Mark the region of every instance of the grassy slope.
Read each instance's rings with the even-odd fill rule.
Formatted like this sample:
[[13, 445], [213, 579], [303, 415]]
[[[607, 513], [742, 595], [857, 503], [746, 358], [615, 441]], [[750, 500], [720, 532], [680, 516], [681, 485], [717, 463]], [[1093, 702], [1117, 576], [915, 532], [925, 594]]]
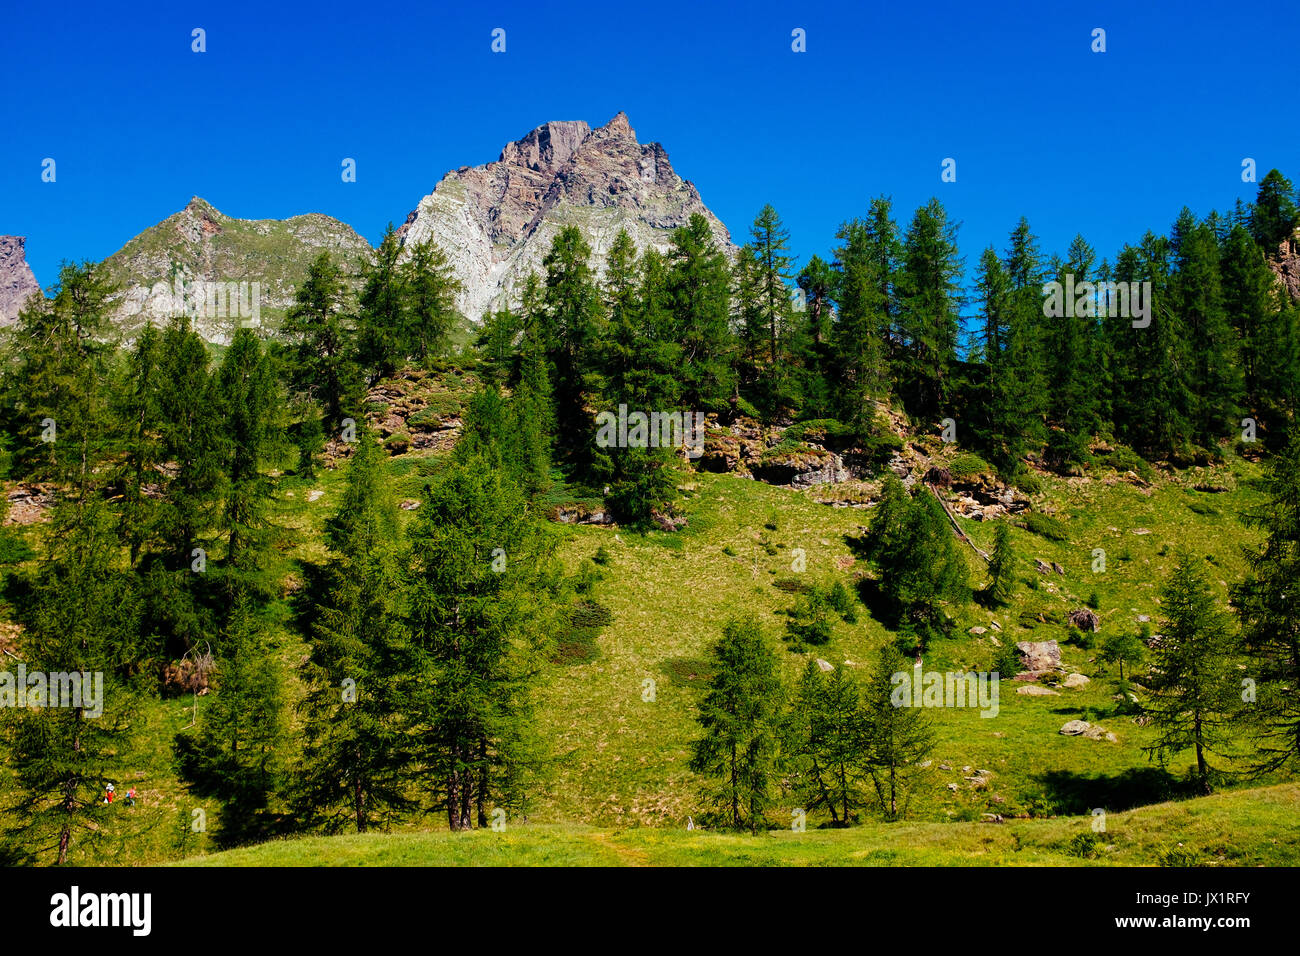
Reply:
[[[729, 476], [699, 475], [688, 488], [691, 525], [681, 534], [634, 534], [609, 528], [564, 526], [562, 555], [571, 570], [603, 545], [612, 557], [593, 595], [615, 615], [599, 639], [600, 655], [588, 663], [553, 666], [540, 683], [539, 722], [556, 755], [552, 782], [530, 809], [535, 852], [575, 853], [574, 840], [590, 848], [597, 832], [640, 853], [685, 854], [695, 840], [716, 848], [699, 853], [751, 853], [744, 839], [683, 832], [687, 816], [700, 816], [696, 781], [686, 768], [699, 689], [674, 682], [666, 668], [670, 660], [703, 658], [727, 615], [752, 611], [778, 636], [794, 598], [771, 585], [776, 578], [791, 577], [792, 549], [807, 551], [807, 580], [851, 579], [863, 566], [848, 566], [850, 537], [868, 520], [869, 511], [820, 505], [808, 494]], [[1015, 833], [1063, 833], [1056, 821], [1015, 821], [996, 828], [963, 825], [985, 813], [1082, 814], [1099, 807], [1112, 814], [1181, 795], [1177, 779], [1189, 762], [1184, 754], [1166, 772], [1146, 759], [1150, 732], [1114, 712], [1113, 687], [1086, 649], [1063, 645], [1065, 664], [1094, 678], [1090, 686], [1051, 697], [1024, 697], [1004, 683], [999, 717], [982, 720], [974, 710], [935, 710], [939, 741], [929, 778], [909, 811], [914, 824], [866, 827], [859, 838], [813, 831], [820, 821], [810, 817], [807, 845], [843, 846], [909, 832], [939, 860], [949, 839], [954, 849]], [[1015, 528], [1022, 580], [1011, 607], [990, 615], [974, 603], [953, 609], [959, 623], [955, 639], [939, 642], [926, 653], [926, 669], [987, 668], [993, 657], [992, 635], [968, 636], [969, 627], [1000, 622], [1004, 639], [1066, 639], [1064, 627], [1044, 623], [1029, 631], [1016, 625], [1022, 612], [1073, 610], [1096, 590], [1104, 629], [1132, 628], [1139, 613], [1159, 619], [1157, 592], [1179, 545], [1206, 556], [1212, 579], [1225, 587], [1243, 574], [1242, 548], [1259, 539], [1233, 516], [1258, 498], [1244, 483], [1255, 467], [1237, 460], [1212, 476], [1196, 472], [1161, 481], [1149, 496], [1132, 484], [1049, 480], [1036, 505], [1064, 520], [1070, 540], [1060, 544]], [[177, 776], [170, 746], [173, 735], [193, 718], [189, 698], [146, 704], [131, 777], [143, 797], [137, 808], [106, 807], [103, 830], [112, 836], [93, 850], [82, 841], [74, 847], [74, 862], [144, 863], [211, 850], [217, 806], [189, 792]], [[288, 594], [306, 564], [324, 560], [320, 531], [341, 497], [344, 468], [307, 482], [290, 476], [281, 482], [282, 568]], [[837, 623], [833, 642], [812, 652], [834, 664], [866, 662], [890, 634], [861, 607], [856, 625]], [[1270, 836], [1251, 836], [1252, 826], [1266, 827], [1272, 810], [1250, 818], [1250, 791], [1224, 795], [1240, 815], [1234, 846], [1268, 860]], [[439, 469], [438, 456], [413, 453], [390, 460], [399, 496], [418, 498], [425, 478]], [[287, 600], [276, 606], [272, 640], [291, 672], [308, 650], [292, 628]], [[1118, 744], [1061, 737], [1059, 726], [1078, 716], [1101, 724], [1118, 735]], [[963, 522], [976, 543], [990, 548], [993, 525]], [[1041, 577], [1031, 568], [1034, 557], [1064, 565], [1067, 574]], [[194, 834], [188, 826], [195, 808], [208, 813], [209, 834]], [[1215, 495], [1189, 490], [1209, 478], [1233, 490]], [[782, 652], [788, 677], [794, 677], [807, 657]], [[1095, 547], [1108, 550], [1107, 572], [1091, 573]], [[966, 768], [990, 770], [987, 785], [974, 785]], [[968, 551], [974, 584], [981, 580], [981, 561]], [[656, 681], [654, 702], [642, 700], [647, 678]], [[625, 828], [662, 828], [618, 836], [607, 831]], [[781, 826], [791, 807], [781, 807], [774, 821]], [[324, 493], [308, 504], [309, 489]]]
[[1179, 803], [1166, 803], [1108, 816], [1093, 853], [1086, 857], [1071, 852], [1071, 843], [1078, 834], [1091, 834], [1092, 817], [1064, 817], [993, 824], [955, 823], [871, 824], [850, 830], [776, 831], [755, 836], [659, 828], [618, 830], [574, 825], [531, 825], [507, 828], [504, 832], [374, 834], [288, 840], [191, 859], [193, 865], [217, 866], [662, 865], [1200, 865], [1290, 865], [1300, 833], [1300, 785], [1290, 784], [1217, 795]]

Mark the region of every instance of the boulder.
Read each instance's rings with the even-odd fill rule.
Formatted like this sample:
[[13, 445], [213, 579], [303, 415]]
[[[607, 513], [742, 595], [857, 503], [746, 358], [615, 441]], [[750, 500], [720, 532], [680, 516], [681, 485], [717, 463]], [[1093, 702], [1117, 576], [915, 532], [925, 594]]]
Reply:
[[1058, 691], [1035, 684], [1028, 684], [1017, 688], [1017, 694], [1029, 696], [1060, 696]]
[[1060, 649], [1056, 640], [1036, 642], [1021, 641], [1017, 643], [1017, 647], [1021, 654], [1022, 660], [1027, 670], [1033, 672], [1043, 672], [1059, 669], [1061, 658]]
[[1067, 736], [1080, 736], [1094, 740], [1105, 740], [1116, 743], [1117, 739], [1114, 734], [1097, 725], [1077, 719], [1069, 721], [1059, 730], [1059, 734]]
[[1084, 687], [1090, 683], [1090, 678], [1082, 674], [1076, 673], [1068, 676], [1063, 683], [1063, 686], [1071, 689]]

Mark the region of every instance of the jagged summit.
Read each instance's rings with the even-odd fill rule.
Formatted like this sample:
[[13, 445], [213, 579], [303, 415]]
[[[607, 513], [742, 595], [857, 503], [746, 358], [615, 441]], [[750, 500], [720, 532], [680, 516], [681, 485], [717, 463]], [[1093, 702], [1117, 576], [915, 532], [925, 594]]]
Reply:
[[730, 237], [724, 225], [707, 209], [694, 186], [676, 174], [663, 147], [659, 143], [640, 144], [626, 114], [620, 111], [603, 126], [593, 129], [584, 121], [549, 121], [504, 147], [497, 162], [450, 171], [409, 215], [399, 232], [403, 242], [411, 245], [432, 237], [448, 254], [464, 287], [457, 305], [470, 320], [478, 321], [486, 310], [510, 305], [526, 275], [539, 266], [555, 234], [566, 224], [580, 225], [595, 253], [598, 271], [603, 269], [604, 255], [620, 228], [628, 231], [639, 248], [667, 249], [670, 233], [697, 212], [708, 218], [717, 241], [730, 252]]

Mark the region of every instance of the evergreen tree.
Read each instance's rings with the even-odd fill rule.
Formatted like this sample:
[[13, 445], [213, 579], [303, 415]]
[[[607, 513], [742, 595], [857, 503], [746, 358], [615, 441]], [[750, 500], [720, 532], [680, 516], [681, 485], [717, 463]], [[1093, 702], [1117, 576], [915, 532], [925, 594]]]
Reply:
[[1210, 756], [1225, 755], [1241, 703], [1235, 665], [1236, 639], [1229, 619], [1218, 607], [1201, 570], [1202, 559], [1184, 552], [1162, 592], [1164, 616], [1161, 641], [1156, 647], [1146, 684], [1151, 694], [1145, 708], [1158, 735], [1155, 743], [1145, 749], [1163, 763], [1171, 756], [1191, 746], [1196, 756], [1195, 776], [1203, 792], [1210, 793]]
[[890, 200], [882, 197], [872, 201], [868, 218], [842, 224], [835, 237], [842, 243], [835, 251], [835, 287], [838, 309], [831, 340], [840, 379], [840, 400], [837, 418], [854, 427], [860, 439], [868, 437], [874, 430], [876, 400], [888, 398], [890, 383], [887, 359], [896, 337], [893, 330], [897, 312], [895, 286], [902, 249], [897, 226], [892, 217]]
[[725, 624], [722, 637], [711, 649], [717, 670], [700, 705], [697, 718], [704, 734], [694, 742], [689, 769], [710, 779], [704, 795], [730, 828], [758, 831], [771, 804], [777, 750], [775, 733], [779, 722], [783, 694], [774, 651], [755, 619], [732, 619]]
[[109, 298], [116, 290], [99, 265], [88, 263], [63, 265], [51, 299], [33, 296], [20, 313], [13, 335], [17, 362], [9, 387], [14, 397], [18, 442], [15, 456], [20, 469], [36, 478], [58, 482], [75, 498], [87, 499], [105, 479], [100, 465], [113, 454], [114, 432], [108, 390], [108, 361], [112, 348], [108, 334]]
[[1005, 328], [1000, 360], [992, 380], [990, 419], [994, 462], [1007, 478], [1021, 468], [1020, 460], [1028, 451], [1037, 452], [1047, 440], [1045, 424], [1048, 408], [1042, 289], [1045, 273], [1037, 238], [1031, 233], [1028, 221], [1022, 218], [1013, 232], [1002, 263], [1001, 277], [994, 279], [1001, 289], [999, 317]]
[[[92, 498], [60, 504], [52, 515], [49, 548], [31, 582], [31, 590], [22, 612], [24, 662], [30, 675], [42, 671], [50, 682], [41, 707], [18, 708], [12, 700], [0, 710], [8, 766], [13, 773], [6, 815], [12, 826], [6, 835], [11, 857], [32, 862], [66, 863], [83, 839], [88, 850], [120, 832], [121, 823], [102, 810], [105, 787], [128, 777], [130, 744], [137, 731], [137, 702], [123, 675], [142, 658], [137, 643], [140, 607], [132, 576], [114, 565], [119, 541], [113, 518], [99, 498]], [[80, 694], [60, 702], [52, 679], [63, 673], [78, 681]]]
[[161, 345], [159, 333], [150, 325], [145, 325], [128, 358], [126, 379], [121, 388], [118, 413], [124, 454], [118, 467], [116, 484], [121, 488], [120, 529], [129, 550], [130, 563], [134, 567], [140, 559], [142, 547], [152, 540], [157, 528], [156, 505], [146, 493], [148, 486], [159, 484], [165, 449], [161, 434], [162, 425], [160, 410], [161, 392], [173, 386], [163, 378], [160, 360]]
[[825, 675], [816, 661], [809, 661], [800, 679], [790, 716], [792, 733], [789, 750], [797, 776], [795, 790], [806, 812], [826, 807], [835, 826], [847, 826], [852, 822], [854, 811], [864, 805], [866, 797], [862, 787], [868, 740], [868, 727], [861, 700], [861, 690], [854, 674], [848, 667], [840, 667]]
[[774, 207], [767, 203], [760, 211], [750, 229], [751, 245], [757, 266], [760, 317], [767, 332], [769, 350], [768, 357], [774, 372], [781, 357], [781, 338], [790, 318], [790, 298], [788, 289], [793, 258], [789, 253], [789, 234]]
[[1249, 574], [1233, 595], [1248, 655], [1247, 676], [1258, 683], [1257, 700], [1252, 712], [1257, 733], [1257, 766], [1261, 771], [1300, 766], [1300, 697], [1295, 693], [1300, 684], [1300, 606], [1295, 599], [1300, 575], [1300, 435], [1293, 434], [1287, 447], [1271, 462], [1267, 481], [1268, 501], [1246, 515], [1249, 523], [1268, 534], [1262, 546], [1249, 555]]
[[445, 253], [431, 238], [412, 247], [410, 255], [400, 270], [406, 304], [402, 314], [404, 321], [401, 337], [403, 351], [424, 366], [447, 350], [458, 313], [455, 304], [455, 296], [462, 288]]
[[869, 558], [882, 573], [878, 585], [906, 639], [914, 640], [923, 646], [928, 637], [945, 628], [941, 606], [945, 602], [959, 599], [966, 594], [967, 567], [939, 502], [926, 491], [911, 497], [894, 474], [886, 477], [881, 502], [877, 505], [865, 542]]
[[949, 406], [953, 394], [952, 369], [955, 362], [960, 324], [960, 276], [963, 268], [956, 242], [956, 226], [948, 221], [946, 210], [937, 199], [932, 199], [917, 211], [906, 234], [897, 282], [899, 305], [898, 327], [901, 333], [901, 348], [893, 366], [893, 375], [908, 411], [916, 416], [933, 417]]
[[372, 261], [362, 272], [363, 285], [359, 295], [358, 360], [367, 371], [371, 383], [392, 375], [406, 359], [405, 340], [410, 324], [405, 271], [399, 264], [403, 246], [390, 222]]
[[272, 492], [270, 480], [261, 470], [284, 444], [279, 412], [281, 407], [274, 371], [253, 330], [238, 328], [217, 374], [217, 393], [222, 413], [224, 468], [227, 480], [222, 526], [226, 544], [226, 561], [231, 570], [242, 573], [260, 568], [262, 556], [269, 544], [267, 508]]
[[362, 388], [361, 373], [355, 362], [354, 331], [349, 328], [344, 314], [346, 290], [343, 273], [332, 261], [328, 252], [322, 252], [309, 267], [307, 277], [296, 291], [294, 304], [289, 308], [281, 333], [288, 344], [287, 364], [289, 388], [307, 396], [323, 408], [322, 431], [335, 434], [345, 416], [355, 414]]
[[1251, 234], [1268, 255], [1276, 253], [1281, 242], [1290, 239], [1300, 221], [1300, 209], [1297, 205], [1295, 189], [1291, 182], [1274, 168], [1260, 182], [1256, 200], [1250, 214]]
[[375, 436], [363, 433], [349, 467], [342, 503], [327, 530], [331, 558], [326, 568], [327, 596], [316, 622], [312, 654], [312, 684], [305, 702], [305, 741], [295, 777], [294, 800], [296, 818], [333, 832], [350, 824], [365, 833], [391, 813], [416, 807], [408, 794], [407, 776], [414, 768], [407, 728], [409, 687], [406, 675], [412, 656], [400, 604], [402, 589], [397, 565], [398, 515], [383, 469], [383, 453]]
[[189, 570], [195, 548], [205, 544], [204, 533], [214, 525], [224, 483], [222, 415], [215, 377], [209, 373], [206, 348], [202, 339], [192, 330], [188, 316], [174, 317], [162, 335], [159, 379], [169, 384], [157, 392], [158, 415], [164, 457], [175, 465], [175, 474], [158, 509], [157, 521], [167, 568]]
[[428, 791], [437, 794], [452, 831], [486, 825], [490, 802], [503, 797], [508, 780], [515, 800], [543, 770], [533, 728], [531, 689], [554, 616], [548, 592], [539, 585], [553, 547], [527, 510], [522, 493], [486, 460], [477, 456], [453, 463], [435, 485], [426, 486], [423, 505], [410, 534], [410, 630], [414, 653], [412, 713], [419, 716], [413, 731], [417, 762]]
[[596, 349], [604, 319], [602, 304], [590, 263], [591, 249], [576, 227], [569, 226], [559, 231], [543, 263], [546, 273], [544, 297], [543, 337], [553, 371], [552, 383], [556, 414], [557, 434], [565, 451], [583, 465], [589, 463], [591, 451], [587, 395], [601, 392]]
[[1176, 250], [1175, 307], [1187, 336], [1192, 368], [1188, 370], [1190, 398], [1189, 416], [1193, 440], [1203, 448], [1213, 448], [1220, 436], [1236, 429], [1243, 386], [1236, 339], [1225, 308], [1220, 276], [1219, 246], [1212, 227], [1206, 223], [1196, 223], [1187, 209], [1180, 218], [1184, 231]]
[[182, 774], [202, 792], [215, 796], [222, 804], [219, 842], [227, 847], [266, 838], [275, 829], [270, 802], [281, 786], [285, 744], [284, 677], [265, 637], [265, 623], [260, 620], [247, 593], [236, 592], [219, 643], [215, 694], [206, 709], [203, 723], [176, 736], [175, 746]]
[[1013, 596], [1017, 562], [1017, 558], [1011, 539], [1010, 526], [1007, 521], [998, 522], [995, 532], [994, 546], [988, 568], [989, 582], [985, 592], [993, 605], [1007, 605]]
[[866, 727], [866, 743], [863, 761], [872, 782], [879, 806], [887, 820], [896, 820], [905, 816], [910, 797], [922, 772], [921, 765], [934, 748], [934, 735], [929, 716], [921, 707], [897, 706], [894, 702], [894, 675], [907, 670], [907, 661], [894, 645], [888, 644], [881, 648], [877, 664], [865, 688], [863, 705]]
[[706, 219], [700, 213], [694, 213], [686, 226], [673, 231], [666, 288], [672, 323], [671, 335], [681, 344], [681, 362], [678, 372], [682, 400], [690, 410], [725, 412], [737, 385], [730, 361], [734, 343], [729, 326], [730, 311], [728, 270], [725, 256], [718, 248]]
[[1056, 279], [1065, 289], [1075, 289], [1075, 301], [1066, 303], [1065, 315], [1047, 319], [1048, 342], [1047, 361], [1049, 390], [1048, 415], [1053, 425], [1048, 434], [1046, 455], [1055, 466], [1063, 470], [1079, 470], [1089, 459], [1089, 441], [1099, 426], [1098, 403], [1099, 386], [1097, 362], [1099, 351], [1096, 296], [1077, 293], [1083, 283], [1095, 282], [1095, 252], [1081, 235], [1071, 241], [1066, 262], [1059, 264]]

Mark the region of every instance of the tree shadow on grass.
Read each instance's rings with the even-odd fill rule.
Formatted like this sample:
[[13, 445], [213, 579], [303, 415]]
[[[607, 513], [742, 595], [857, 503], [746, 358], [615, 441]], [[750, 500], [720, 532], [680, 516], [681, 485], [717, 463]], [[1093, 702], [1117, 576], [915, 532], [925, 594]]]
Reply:
[[1163, 768], [1155, 767], [1130, 768], [1113, 775], [1054, 770], [1032, 777], [1042, 787], [1045, 795], [1062, 815], [1084, 815], [1099, 807], [1109, 812], [1128, 810], [1141, 806], [1201, 795], [1188, 781], [1180, 779]]

